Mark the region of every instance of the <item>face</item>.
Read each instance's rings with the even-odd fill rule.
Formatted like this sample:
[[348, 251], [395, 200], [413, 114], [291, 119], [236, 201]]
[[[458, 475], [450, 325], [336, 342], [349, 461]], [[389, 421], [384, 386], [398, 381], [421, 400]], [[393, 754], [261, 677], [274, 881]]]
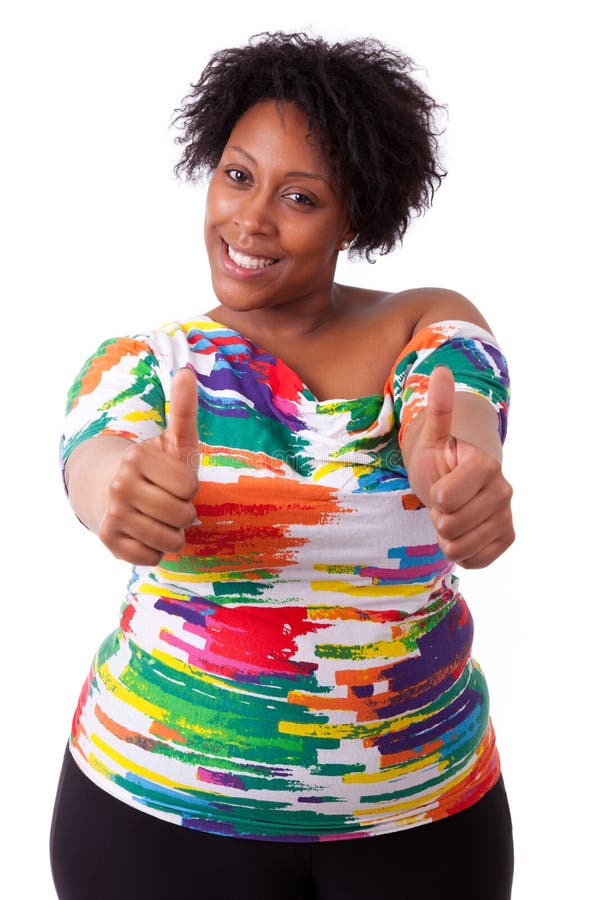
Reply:
[[316, 310], [328, 305], [340, 242], [352, 237], [343, 200], [336, 192], [333, 178], [316, 142], [310, 137], [306, 115], [295, 104], [264, 101], [250, 108], [235, 125], [209, 185], [206, 210], [205, 236], [214, 290], [221, 304], [235, 311], [263, 309], [285, 304], [292, 311], [308, 303]]

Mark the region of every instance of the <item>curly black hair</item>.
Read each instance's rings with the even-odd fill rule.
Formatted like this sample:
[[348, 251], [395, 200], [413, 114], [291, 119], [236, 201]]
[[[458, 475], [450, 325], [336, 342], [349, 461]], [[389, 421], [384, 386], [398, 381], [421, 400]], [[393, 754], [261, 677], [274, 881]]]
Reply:
[[440, 167], [435, 115], [447, 107], [437, 104], [410, 74], [417, 68], [412, 59], [372, 38], [333, 43], [301, 33], [266, 32], [253, 36], [245, 47], [221, 50], [213, 55], [190, 93], [184, 98], [173, 122], [183, 131], [175, 140], [186, 147], [174, 171], [193, 181], [215, 170], [234, 126], [245, 111], [261, 100], [293, 101], [305, 112], [311, 133], [315, 134], [344, 196], [351, 224], [356, 233], [350, 249], [356, 254], [389, 253], [403, 238], [412, 215], [424, 213], [447, 171]]

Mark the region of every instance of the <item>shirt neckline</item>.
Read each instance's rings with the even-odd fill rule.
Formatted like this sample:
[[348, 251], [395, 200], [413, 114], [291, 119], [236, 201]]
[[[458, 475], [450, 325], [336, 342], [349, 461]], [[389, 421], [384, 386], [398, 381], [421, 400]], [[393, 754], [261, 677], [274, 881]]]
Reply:
[[386, 390], [390, 390], [391, 379], [399, 363], [409, 350], [420, 345], [419, 339], [427, 332], [449, 326], [455, 326], [459, 330], [466, 326], [472, 334], [496, 343], [495, 337], [489, 332], [471, 322], [459, 319], [445, 319], [423, 326], [413, 334], [394, 360], [382, 392], [355, 398], [334, 398], [319, 400], [302, 379], [298, 373], [281, 358], [273, 354], [236, 330], [203, 313], [200, 317], [228, 331], [253, 348], [260, 354], [269, 356], [273, 359], [293, 376], [301, 387], [303, 395], [307, 403], [314, 405], [316, 410], [320, 407], [325, 407], [329, 413], [336, 411], [329, 408], [333, 406], [346, 406], [367, 405], [376, 400], [383, 403]]
[[298, 382], [302, 388], [302, 392], [308, 401], [318, 406], [326, 406], [348, 404], [366, 404], [371, 403], [375, 400], [383, 400], [384, 396], [383, 392], [376, 393], [355, 398], [331, 398], [320, 400], [316, 396], [304, 381], [296, 370], [295, 370], [281, 358], [257, 344], [255, 341], [243, 335], [235, 329], [220, 322], [205, 314], [202, 314], [201, 318], [221, 327], [238, 337], [245, 343], [251, 346], [261, 355], [268, 355], [289, 372]]

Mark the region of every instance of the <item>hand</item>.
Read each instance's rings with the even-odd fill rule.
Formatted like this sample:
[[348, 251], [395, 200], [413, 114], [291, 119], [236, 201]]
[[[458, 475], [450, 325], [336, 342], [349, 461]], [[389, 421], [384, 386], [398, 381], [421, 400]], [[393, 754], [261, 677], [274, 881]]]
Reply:
[[190, 370], [182, 369], [177, 372], [172, 382], [169, 425], [161, 434], [153, 438], [131, 444], [122, 455], [118, 468], [109, 485], [106, 509], [97, 532], [102, 541], [116, 557], [138, 565], [156, 566], [165, 553], [178, 553], [185, 541], [184, 530], [196, 521], [196, 511], [191, 499], [195, 496], [198, 486], [198, 471], [197, 389], [195, 376]]
[[488, 566], [512, 544], [514, 536], [510, 506], [512, 488], [503, 476], [500, 460], [490, 453], [452, 435], [451, 430], [455, 396], [453, 376], [448, 368], [438, 365], [430, 375], [426, 410], [419, 415], [425, 418], [412, 436], [408, 430], [405, 440], [407, 452], [405, 456], [410, 484], [419, 498], [429, 509], [441, 549], [446, 557], [466, 568], [478, 568]]

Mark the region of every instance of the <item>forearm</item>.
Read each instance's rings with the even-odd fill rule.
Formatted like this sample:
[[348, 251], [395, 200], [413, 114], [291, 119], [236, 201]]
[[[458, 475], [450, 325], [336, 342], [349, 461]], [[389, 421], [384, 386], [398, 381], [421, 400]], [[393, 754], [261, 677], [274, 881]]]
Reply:
[[73, 450], [67, 461], [65, 469], [65, 480], [71, 505], [76, 515], [87, 528], [96, 534], [106, 509], [109, 486], [117, 470], [123, 454], [132, 444], [131, 440], [112, 435], [89, 438]]
[[[489, 402], [477, 394], [455, 391], [452, 418], [451, 433], [456, 439], [463, 440], [488, 453], [500, 461], [502, 460], [502, 445], [499, 437], [497, 412]], [[425, 423], [426, 418], [425, 409], [415, 417], [406, 430], [401, 448], [405, 467], [410, 471], [414, 447], [417, 445], [419, 435]]]

